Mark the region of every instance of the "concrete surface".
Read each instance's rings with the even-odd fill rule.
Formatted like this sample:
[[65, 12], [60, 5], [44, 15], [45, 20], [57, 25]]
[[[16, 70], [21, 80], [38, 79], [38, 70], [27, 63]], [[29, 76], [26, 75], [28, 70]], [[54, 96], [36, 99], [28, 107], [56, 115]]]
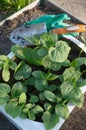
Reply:
[[75, 17], [79, 19], [85, 23], [86, 23], [86, 0], [48, 0], [54, 2], [61, 8], [67, 11], [71, 14], [75, 16]]

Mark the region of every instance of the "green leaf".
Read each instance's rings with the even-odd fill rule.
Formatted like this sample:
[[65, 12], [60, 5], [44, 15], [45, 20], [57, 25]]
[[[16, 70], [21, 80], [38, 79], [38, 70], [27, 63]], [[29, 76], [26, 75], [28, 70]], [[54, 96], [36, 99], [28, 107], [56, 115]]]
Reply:
[[4, 55], [0, 55], [0, 61], [5, 61], [9, 58], [8, 57]]
[[67, 59], [65, 61], [61, 63], [61, 65], [66, 67], [70, 66], [71, 62]]
[[46, 89], [52, 92], [53, 92], [59, 87], [54, 84], [52, 84]]
[[75, 68], [71, 67], [66, 69], [65, 70], [63, 74], [64, 80], [65, 82], [65, 80], [69, 80], [74, 81], [72, 80], [76, 81], [80, 78], [81, 74], [80, 71], [75, 70]]
[[28, 80], [29, 85], [32, 86], [35, 84], [35, 78], [34, 77], [30, 77]]
[[45, 79], [47, 76], [48, 75], [44, 72], [39, 70], [35, 71], [33, 71], [32, 74], [35, 78], [41, 79]]
[[24, 56], [27, 62], [33, 64], [37, 65], [41, 65], [42, 59], [41, 55], [40, 57], [38, 53], [39, 49], [38, 47], [37, 47], [33, 49], [31, 48], [25, 48], [23, 52], [24, 54]]
[[11, 91], [12, 97], [18, 98], [23, 92], [25, 93], [27, 89], [25, 89], [27, 88], [20, 83], [22, 82], [16, 82], [13, 86]]
[[66, 81], [62, 83], [61, 87], [61, 91], [62, 95], [64, 98], [69, 100], [68, 97], [69, 96], [71, 91], [72, 91], [74, 87], [72, 83], [70, 81]]
[[6, 96], [0, 97], [0, 105], [6, 104], [9, 100], [9, 96], [7, 94]]
[[52, 107], [52, 106], [49, 102], [45, 102], [44, 105], [45, 112], [46, 111], [51, 111]]
[[21, 59], [26, 59], [24, 57], [23, 50], [24, 48], [18, 45], [13, 45], [15, 46], [12, 46], [11, 50], [17, 57]]
[[48, 74], [42, 71], [38, 70], [33, 72], [32, 71], [32, 75], [38, 79], [44, 80], [47, 81], [45, 80], [50, 80], [50, 81], [54, 80], [58, 78], [58, 75], [50, 73], [48, 73]]
[[51, 114], [49, 111], [47, 111], [43, 113], [42, 119], [46, 128], [46, 130], [50, 130], [55, 127], [55, 126], [59, 121], [59, 119], [57, 115], [56, 114], [56, 113]]
[[56, 125], [58, 122], [59, 124], [59, 118], [56, 113], [54, 113], [51, 115], [50, 122], [48, 124], [48, 128], [49, 130], [53, 129]]
[[43, 80], [35, 79], [35, 87], [38, 91], [42, 91], [46, 89], [47, 87], [48, 89], [48, 84], [46, 80]]
[[[40, 37], [40, 34], [36, 34], [32, 37], [25, 37], [25, 39], [34, 45], [37, 45], [35, 46], [40, 45], [40, 39], [39, 41]], [[27, 23], [26, 24], [27, 26]]]
[[20, 104], [25, 104], [26, 102], [26, 98], [27, 100], [26, 95], [25, 93], [22, 93], [19, 98], [19, 104], [22, 105]]
[[51, 113], [49, 111], [45, 111], [42, 116], [42, 119], [44, 123], [48, 123], [50, 121]]
[[23, 62], [25, 61], [21, 61], [17, 67], [14, 74], [15, 79], [19, 80], [30, 77], [32, 70], [30, 66], [25, 63]]
[[33, 51], [32, 58], [34, 59], [34, 63], [38, 65], [41, 65], [42, 63], [42, 58], [39, 54], [38, 52], [39, 50], [38, 46], [37, 48], [34, 48]]
[[27, 115], [23, 112], [20, 113], [20, 118], [25, 119], [27, 118]]
[[28, 114], [28, 108], [23, 108], [23, 112], [24, 114]]
[[9, 82], [10, 76], [10, 72], [8, 68], [4, 68], [2, 71], [2, 76], [3, 80], [7, 82], [8, 80]]
[[[58, 39], [58, 36], [56, 34], [48, 33], [43, 33], [40, 38], [40, 41], [42, 45], [49, 48], [50, 46], [54, 46]], [[46, 25], [49, 26], [51, 25]]]
[[36, 118], [35, 114], [31, 111], [28, 111], [28, 115], [29, 119], [33, 120], [37, 119]]
[[23, 108], [23, 112], [26, 114], [28, 114], [28, 111], [32, 109], [33, 107], [34, 109], [35, 104], [31, 103], [27, 103]]
[[5, 105], [5, 108], [6, 112], [14, 118], [20, 115], [20, 114], [22, 110], [22, 109], [20, 106], [19, 107], [17, 102], [9, 102], [9, 103]]
[[3, 67], [4, 61], [0, 61], [0, 69], [4, 68]]
[[66, 119], [69, 117], [69, 111], [66, 105], [61, 104], [57, 104], [55, 108], [55, 111], [57, 115], [58, 116], [63, 118]]
[[86, 85], [86, 79], [84, 79], [80, 78], [77, 82], [77, 86], [80, 87], [82, 87]]
[[81, 91], [80, 88], [76, 87], [74, 87], [72, 83], [68, 81], [64, 82], [61, 86], [61, 92], [64, 99], [66, 99], [71, 102], [76, 106], [80, 108], [81, 107], [82, 107], [84, 100], [84, 96]]
[[10, 86], [8, 84], [4, 83], [0, 83], [0, 97], [4, 97], [8, 95], [10, 91]]
[[48, 53], [48, 49], [45, 47], [41, 47], [38, 51], [38, 55], [42, 57], [47, 55]]
[[43, 112], [44, 111], [42, 107], [38, 105], [36, 105], [35, 108], [36, 111], [39, 112]]
[[51, 47], [49, 50], [49, 56], [51, 60], [51, 61], [56, 62], [64, 62], [67, 58], [69, 54], [70, 50], [70, 48], [66, 42], [64, 41], [58, 41], [56, 45], [56, 47]]
[[56, 95], [53, 93], [49, 91], [45, 90], [44, 93], [45, 98], [50, 101], [52, 102], [56, 102]]
[[63, 74], [60, 74], [59, 76], [59, 80], [62, 82], [64, 82], [64, 79]]
[[47, 81], [48, 80], [52, 81], [58, 78], [58, 75], [56, 74], [49, 73], [47, 77]]
[[84, 96], [81, 91], [80, 88], [77, 88], [73, 89], [70, 93], [70, 97], [68, 97], [72, 103], [76, 106], [80, 108], [83, 106], [84, 100]]
[[58, 94], [57, 99], [57, 103], [58, 103], [62, 102], [63, 98], [62, 100], [62, 95], [60, 94]]
[[35, 105], [33, 109], [30, 111], [34, 114], [42, 113], [43, 112], [43, 108], [41, 106], [37, 105]]
[[71, 66], [76, 67], [80, 66], [84, 64], [86, 65], [86, 57], [82, 57], [80, 58], [81, 57], [74, 59], [71, 64]]
[[10, 62], [9, 67], [13, 70], [15, 70], [17, 66], [17, 64], [15, 62], [11, 61]]
[[39, 98], [37, 96], [33, 95], [32, 94], [29, 100], [29, 102], [35, 103], [38, 102]]
[[44, 58], [43, 56], [42, 63], [42, 64], [45, 68], [50, 69], [56, 71], [57, 71], [61, 68], [61, 64], [60, 64], [56, 62], [51, 61], [49, 57], [50, 56], [45, 56]]
[[51, 66], [51, 61], [48, 55], [42, 58], [42, 65], [46, 68], [50, 68]]
[[35, 77], [29, 77], [28, 79], [23, 82], [23, 84], [27, 86], [28, 85], [33, 86], [35, 83]]
[[34, 65], [34, 60], [32, 56], [33, 54], [33, 49], [31, 48], [24, 48], [23, 52], [25, 59], [28, 63], [33, 63]]
[[25, 108], [31, 109], [35, 106], [34, 105], [33, 103], [29, 103], [25, 105]]
[[40, 100], [43, 100], [41, 101], [45, 100], [45, 97], [43, 92], [42, 92], [38, 94], [40, 95], [39, 96]]

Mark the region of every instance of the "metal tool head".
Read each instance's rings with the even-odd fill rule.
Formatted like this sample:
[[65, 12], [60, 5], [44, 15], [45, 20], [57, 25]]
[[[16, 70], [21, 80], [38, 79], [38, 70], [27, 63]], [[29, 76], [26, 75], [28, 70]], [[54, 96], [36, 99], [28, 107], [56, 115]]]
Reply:
[[13, 31], [10, 35], [10, 39], [13, 43], [18, 44], [22, 46], [25, 46], [32, 45], [34, 44], [25, 37], [31, 37], [35, 35], [36, 34], [42, 34], [43, 32], [47, 32], [46, 25], [45, 23], [38, 23], [40, 24], [27, 25], [23, 25], [19, 27], [14, 30]]

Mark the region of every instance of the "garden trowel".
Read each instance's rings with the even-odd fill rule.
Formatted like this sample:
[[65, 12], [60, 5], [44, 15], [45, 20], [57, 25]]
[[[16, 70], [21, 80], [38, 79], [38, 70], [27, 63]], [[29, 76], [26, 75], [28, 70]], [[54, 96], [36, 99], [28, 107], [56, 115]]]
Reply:
[[66, 14], [65, 14], [61, 13], [63, 14], [53, 15], [49, 15], [47, 14], [39, 17], [33, 20], [29, 21], [28, 21], [21, 26], [17, 28], [11, 33], [10, 38], [10, 39], [13, 43], [18, 44], [24, 46], [30, 45], [34, 44], [30, 42], [32, 41], [26, 40], [26, 37], [30, 37], [35, 35], [33, 34], [40, 34], [44, 32], [48, 32], [46, 31], [50, 32], [55, 33], [60, 36], [62, 37], [65, 34], [69, 35], [67, 36], [73, 35], [71, 36], [75, 36], [79, 35], [79, 32], [86, 32], [86, 25], [78, 25], [80, 24], [74, 25], [70, 25], [69, 22], [65, 23], [65, 21], [69, 21], [70, 19], [70, 17]]
[[[18, 44], [22, 46], [26, 46], [34, 44], [29, 40], [29, 37], [31, 37], [35, 35], [36, 34], [41, 34], [45, 32], [47, 32], [46, 24], [44, 23], [39, 23], [37, 24], [27, 25], [23, 25], [17, 28], [11, 33], [10, 38], [10, 39], [13, 43]], [[58, 35], [67, 34], [82, 32], [86, 32], [86, 25], [76, 24], [78, 25], [72, 25], [67, 27], [61, 28], [56, 28], [49, 31]]]
[[[28, 21], [25, 23], [24, 24], [24, 25], [17, 28], [11, 33], [10, 38], [10, 39], [13, 43], [18, 44], [23, 46], [32, 45], [32, 43], [30, 41], [26, 40], [26, 37], [30, 37], [34, 35], [35, 34], [41, 34], [41, 33], [49, 31], [55, 28], [63, 28], [68, 26], [70, 25], [64, 22], [66, 19], [67, 21], [71, 19], [70, 18], [67, 14], [65, 14], [61, 13], [63, 14], [53, 15], [47, 15], [49, 14], [43, 15], [37, 18], [30, 21]], [[78, 34], [74, 34], [74, 36], [76, 35]]]
[[42, 34], [43, 32], [47, 32], [46, 25], [45, 23], [38, 23], [40, 24], [28, 25], [23, 25], [19, 27], [14, 30], [13, 31], [10, 35], [10, 39], [13, 43], [18, 44], [22, 46], [26, 46], [34, 44], [27, 38], [30, 37], [31, 37], [35, 35], [36, 34]]

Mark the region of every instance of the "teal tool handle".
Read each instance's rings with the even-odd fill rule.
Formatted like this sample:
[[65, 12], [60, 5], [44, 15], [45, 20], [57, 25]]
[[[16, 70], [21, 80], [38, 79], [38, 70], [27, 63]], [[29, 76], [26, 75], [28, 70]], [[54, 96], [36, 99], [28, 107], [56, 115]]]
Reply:
[[[46, 23], [47, 31], [49, 31], [55, 28], [62, 28], [70, 26], [71, 25], [64, 22], [65, 20], [67, 20], [65, 21], [70, 20], [70, 17], [66, 14], [61, 13], [63, 14], [53, 15], [47, 15], [49, 14], [41, 16], [31, 21], [26, 22], [25, 25], [30, 25], [40, 23]], [[71, 35], [75, 36], [79, 34], [77, 33], [71, 33], [73, 34], [68, 34], [66, 35]]]

